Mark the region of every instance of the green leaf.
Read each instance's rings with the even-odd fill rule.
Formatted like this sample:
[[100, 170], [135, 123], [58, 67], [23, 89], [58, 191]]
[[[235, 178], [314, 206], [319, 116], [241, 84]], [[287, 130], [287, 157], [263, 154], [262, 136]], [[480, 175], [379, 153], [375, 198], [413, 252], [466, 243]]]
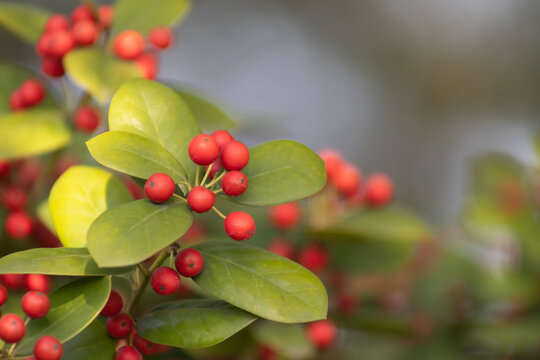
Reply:
[[0, 259], [0, 274], [18, 273], [23, 274], [41, 274], [71, 276], [98, 276], [120, 274], [128, 272], [133, 268], [99, 268], [89, 254], [87, 249], [83, 248], [35, 248], [6, 255]]
[[100, 267], [118, 267], [136, 264], [146, 259], [163, 248], [171, 244], [181, 236], [190, 228], [192, 221], [191, 212], [186, 203], [174, 198], [162, 204], [155, 204], [146, 199], [131, 202], [117, 206], [107, 211], [97, 218], [88, 231], [87, 243], [89, 251]]
[[193, 279], [201, 288], [235, 306], [259, 316], [274, 321], [287, 323], [308, 322], [326, 318], [328, 303], [327, 295], [324, 286], [316, 276], [298, 264], [281, 256], [265, 250], [247, 245], [234, 242], [206, 242], [193, 247], [201, 252], [205, 263], [203, 271]]
[[140, 70], [131, 62], [123, 61], [118, 59], [111, 54], [101, 49], [93, 48], [81, 48], [70, 51], [64, 58], [63, 62], [67, 73], [76, 84], [91, 94], [102, 104], [107, 103], [116, 91], [123, 83], [132, 78], [141, 76]]
[[0, 157], [5, 159], [40, 155], [46, 153], [56, 150], [65, 146], [69, 143], [71, 136], [70, 132], [65, 123], [63, 114], [59, 111], [50, 109], [38, 109], [26, 110], [12, 113], [8, 113], [0, 116]]
[[257, 317], [220, 300], [212, 299], [199, 299], [178, 301], [159, 305], [151, 309], [137, 322], [137, 333], [146, 339], [156, 343], [185, 348], [203, 348], [212, 346], [221, 342], [233, 335], [255, 321]]
[[50, 14], [50, 12], [35, 6], [17, 3], [8, 3], [4, 2], [0, 4], [0, 25], [4, 27], [11, 32], [23, 40], [30, 44], [36, 43], [43, 31], [44, 26]]
[[110, 131], [101, 134], [88, 141], [86, 144], [91, 154], [97, 162], [109, 168], [138, 178], [147, 179], [155, 173], [160, 172], [169, 174], [177, 184], [186, 178], [184, 169], [174, 157], [166, 150], [158, 144], [144, 137], [132, 133], [121, 131]]
[[318, 155], [306, 146], [296, 142], [287, 140], [276, 140], [258, 145], [250, 149], [250, 159], [248, 165], [242, 170], [248, 179], [249, 186], [243, 195], [232, 199], [234, 201], [242, 204], [260, 206], [270, 206], [289, 202], [310, 196], [321, 190], [326, 185], [326, 174], [324, 162]]
[[42, 336], [47, 335], [54, 336], [62, 343], [71, 339], [89, 325], [97, 316], [108, 300], [111, 288], [111, 281], [110, 277], [91, 277], [73, 281], [55, 291], [50, 294], [51, 307], [49, 313], [44, 318], [32, 320], [28, 325], [25, 337], [21, 341], [16, 348], [15, 354], [27, 354], [31, 353], [36, 340]]
[[298, 359], [313, 358], [315, 354], [315, 350], [312, 344], [307, 337], [304, 328], [296, 324], [284, 324], [267, 321], [259, 321], [250, 328], [255, 339], [260, 343], [274, 350], [279, 354], [291, 359]]
[[119, 32], [130, 29], [140, 31], [144, 36], [153, 28], [159, 26], [172, 26], [182, 20], [187, 14], [192, 3], [188, 0], [161, 0], [157, 2], [150, 0], [118, 0], [115, 6], [114, 29]]
[[104, 359], [113, 359], [116, 352], [117, 341], [110, 338], [107, 332], [105, 325], [100, 322], [95, 320], [85, 329], [75, 337], [63, 344], [63, 353], [62, 360], [95, 360], [97, 354]]
[[58, 178], [50, 193], [49, 202], [52, 218], [60, 240], [65, 247], [85, 247], [87, 233], [90, 226], [95, 219], [108, 208], [131, 200], [131, 196], [122, 183], [108, 172], [101, 169], [89, 166], [72, 166]]
[[200, 133], [199, 127], [189, 109], [177, 93], [165, 86], [153, 81], [142, 79], [133, 79], [124, 84], [117, 92], [112, 99], [109, 111], [109, 130], [130, 132], [144, 137], [157, 143], [171, 153], [181, 164], [191, 179], [195, 172], [196, 166], [189, 157], [187, 149], [189, 143], [194, 136]]

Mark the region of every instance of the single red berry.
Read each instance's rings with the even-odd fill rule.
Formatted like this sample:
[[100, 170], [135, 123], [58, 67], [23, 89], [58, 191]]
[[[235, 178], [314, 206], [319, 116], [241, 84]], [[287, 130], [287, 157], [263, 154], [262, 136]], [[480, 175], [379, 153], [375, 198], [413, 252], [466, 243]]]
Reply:
[[358, 299], [353, 295], [344, 293], [344, 294], [339, 295], [338, 300], [338, 310], [344, 315], [349, 316], [353, 314], [358, 309], [359, 303]]
[[45, 25], [44, 29], [45, 33], [52, 32], [58, 30], [68, 30], [69, 28], [69, 21], [66, 16], [65, 16], [61, 14], [55, 14], [51, 16], [50, 16]]
[[158, 70], [158, 61], [157, 57], [152, 54], [144, 53], [138, 57], [134, 60], [136, 65], [144, 78], [152, 80], [156, 77]]
[[248, 214], [244, 212], [240, 211], [236, 211], [229, 214], [225, 219], [224, 224], [225, 230], [229, 237], [233, 238], [232, 239], [240, 241], [249, 239], [254, 235], [256, 228], [255, 223], [252, 217]]
[[231, 141], [224, 145], [221, 151], [221, 161], [222, 165], [226, 170], [231, 171], [235, 170], [239, 171], [243, 169], [248, 163], [249, 159], [249, 151], [246, 145], [240, 142], [236, 141]]
[[219, 153], [219, 147], [218, 145], [212, 136], [205, 134], [199, 134], [192, 139], [188, 147], [188, 151], [189, 155], [193, 162], [199, 165], [209, 165], [215, 161], [218, 157]]
[[141, 353], [145, 355], [152, 355], [158, 353], [159, 349], [159, 345], [152, 342], [142, 338], [139, 336], [135, 334], [134, 339], [134, 345], [137, 349]]
[[27, 107], [36, 105], [42, 101], [45, 95], [45, 91], [43, 85], [38, 81], [34, 79], [28, 79], [22, 83], [20, 89], [22, 100], [26, 108]]
[[298, 262], [303, 266], [311, 271], [316, 272], [324, 269], [327, 265], [329, 261], [329, 257], [327, 252], [324, 248], [319, 245], [315, 244], [311, 244], [303, 248], [300, 252]]
[[100, 315], [107, 317], [109, 317], [113, 316], [117, 314], [121, 311], [123, 306], [123, 302], [122, 298], [119, 293], [114, 290], [111, 290], [111, 292], [107, 302], [101, 312]]
[[9, 236], [15, 239], [21, 239], [26, 237], [32, 233], [33, 229], [33, 225], [32, 221], [28, 215], [21, 211], [16, 212], [11, 212], [6, 219], [5, 227], [7, 232]]
[[355, 165], [346, 163], [347, 164], [342, 165], [340, 169], [331, 180], [335, 188], [342, 194], [346, 196], [353, 196], [360, 190], [362, 176], [360, 171]]
[[324, 160], [328, 180], [333, 179], [340, 170], [341, 167], [344, 163], [343, 157], [341, 153], [336, 150], [332, 149], [324, 149], [319, 152], [320, 157]]
[[115, 39], [113, 45], [115, 54], [120, 58], [125, 59], [134, 59], [141, 55], [143, 51], [144, 47], [144, 40], [141, 34], [134, 30], [126, 30], [118, 35]]
[[114, 10], [113, 6], [109, 5], [102, 5], [98, 7], [98, 15], [99, 25], [100, 25], [102, 29], [108, 29], [111, 27], [113, 19], [114, 14]]
[[37, 340], [35, 344], [33, 353], [36, 360], [60, 360], [63, 354], [63, 349], [62, 345], [59, 340], [52, 336], [46, 335], [41, 337]]
[[52, 41], [53, 38], [52, 33], [45, 33], [41, 35], [36, 44], [36, 53], [40, 56], [52, 55], [50, 52], [51, 45]]
[[[208, 177], [211, 181], [214, 178], [218, 171], [219, 172], [222, 168], [221, 163], [219, 158], [218, 157], [211, 165], [212, 167], [209, 173]], [[207, 171], [210, 165], [209, 165], [205, 167], [205, 171]]]
[[88, 20], [82, 20], [77, 22], [73, 25], [72, 32], [74, 39], [77, 44], [82, 46], [94, 44], [98, 38], [99, 34], [99, 29], [95, 22]]
[[50, 291], [51, 283], [49, 276], [41, 274], [29, 274], [25, 276], [25, 283], [27, 290], [31, 290], [40, 291], [44, 293], [48, 293]]
[[202, 186], [197, 186], [188, 192], [187, 200], [189, 207], [194, 211], [198, 213], [203, 213], [209, 211], [214, 206], [216, 199], [214, 192]]
[[109, 335], [114, 338], [123, 338], [128, 336], [131, 332], [133, 328], [133, 323], [131, 319], [126, 313], [120, 313], [108, 318], [106, 322], [106, 327]]
[[175, 263], [176, 270], [183, 276], [188, 277], [192, 277], [197, 275], [203, 270], [204, 260], [201, 253], [197, 250], [192, 248], [188, 248], [183, 250], [176, 256]]
[[230, 142], [235, 140], [233, 136], [227, 131], [223, 130], [215, 130], [211, 135], [214, 139], [218, 145], [220, 149], [221, 150], [223, 146]]
[[169, 47], [172, 41], [173, 36], [171, 30], [167, 27], [162, 26], [154, 28], [150, 31], [149, 36], [150, 43], [156, 47], [161, 49], [165, 49]]
[[166, 266], [159, 266], [153, 273], [151, 277], [151, 285], [155, 292], [160, 295], [169, 295], [177, 291], [180, 285], [180, 278], [177, 272], [171, 268]]
[[129, 177], [124, 179], [124, 184], [130, 193], [133, 199], [135, 200], [139, 200], [145, 198], [145, 194], [143, 188], [138, 185], [138, 184]]
[[20, 89], [16, 89], [18, 90], [13, 91], [10, 96], [9, 99], [9, 105], [11, 110], [14, 111], [20, 110], [24, 108], [25, 107], [24, 103]]
[[25, 276], [22, 274], [2, 274], [1, 276], [0, 274], [0, 279], [5, 286], [10, 290], [19, 290], [23, 288], [25, 284]]
[[22, 309], [27, 316], [33, 319], [41, 318], [47, 315], [49, 311], [50, 307], [50, 302], [49, 298], [45, 293], [38, 291], [29, 291], [22, 297], [21, 301], [21, 305]]
[[278, 238], [273, 240], [268, 244], [268, 250], [291, 260], [294, 258], [294, 248], [291, 243], [287, 240], [285, 239]]
[[22, 210], [26, 204], [27, 199], [25, 191], [21, 188], [16, 186], [10, 186], [5, 189], [3, 194], [2, 201], [5, 208], [10, 211], [15, 211]]
[[11, 164], [9, 161], [5, 160], [0, 160], [0, 179], [6, 178], [9, 174], [11, 169]]
[[4, 286], [0, 284], [0, 306], [4, 305], [7, 300], [8, 296], [8, 294], [7, 290]]
[[244, 193], [248, 186], [248, 180], [246, 176], [242, 172], [238, 171], [230, 171], [224, 176], [221, 182], [222, 190], [223, 188], [224, 193], [230, 196], [238, 196]]
[[157, 203], [162, 203], [167, 201], [171, 197], [174, 192], [175, 188], [175, 184], [173, 179], [169, 175], [162, 173], [155, 173], [147, 180], [145, 184], [144, 189], [146, 195], [152, 202]]
[[26, 327], [23, 320], [19, 316], [15, 314], [6, 314], [0, 318], [0, 338], [6, 343], [16, 343], [20, 341], [24, 336], [26, 331]]
[[41, 67], [42, 71], [47, 75], [51, 76], [52, 77], [60, 77], [64, 75], [65, 73], [64, 66], [63, 68], [62, 60], [53, 56], [45, 56], [42, 60]]
[[18, 171], [18, 182], [20, 185], [29, 187], [33, 185], [39, 177], [41, 173], [42, 168], [41, 163], [37, 158], [28, 158], [23, 161], [20, 165]]
[[205, 229], [199, 222], [195, 221], [194, 220], [191, 226], [187, 232], [181, 237], [181, 239], [191, 241], [203, 238], [204, 237], [206, 233]]
[[336, 338], [337, 334], [337, 329], [335, 325], [332, 321], [327, 319], [314, 322], [307, 325], [307, 333], [308, 337], [316, 347], [323, 349], [332, 346]]
[[143, 360], [143, 358], [139, 351], [133, 347], [128, 345], [124, 345], [126, 346], [121, 347], [116, 353], [114, 360]]
[[86, 3], [84, 3], [75, 8], [72, 12], [71, 17], [73, 23], [79, 22], [80, 21], [87, 20], [94, 21], [94, 15], [92, 11], [92, 8]]
[[295, 202], [288, 203], [274, 206], [269, 209], [269, 215], [270, 221], [276, 228], [283, 229], [289, 229], [295, 227], [301, 221], [301, 217], [302, 213], [300, 206]]
[[89, 106], [81, 106], [77, 111], [75, 115], [75, 124], [77, 128], [81, 131], [90, 133], [94, 131], [98, 126], [100, 122], [100, 115], [98, 111], [94, 108]]
[[71, 32], [66, 30], [56, 30], [58, 31], [51, 32], [50, 35], [51, 36], [47, 51], [50, 55], [55, 56], [59, 59], [69, 52], [75, 47], [75, 40]]
[[392, 199], [394, 195], [394, 190], [392, 182], [386, 175], [382, 174], [374, 174], [370, 176], [366, 182], [364, 197], [366, 201], [369, 205], [376, 206], [382, 206], [388, 204]]

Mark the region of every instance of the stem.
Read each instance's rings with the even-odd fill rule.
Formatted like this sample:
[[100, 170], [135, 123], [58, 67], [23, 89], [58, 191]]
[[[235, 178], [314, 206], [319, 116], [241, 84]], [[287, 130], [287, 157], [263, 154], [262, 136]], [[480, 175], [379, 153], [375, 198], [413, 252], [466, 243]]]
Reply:
[[213, 166], [213, 163], [209, 165], [201, 182], [201, 186], [205, 186], [204, 185], [208, 177]]
[[144, 276], [148, 276], [149, 274], [148, 275], [148, 271], [140, 262], [137, 266], [141, 272]]
[[220, 189], [214, 191], [213, 190], [214, 194], [218, 194], [224, 190], [220, 188]]
[[225, 219], [227, 217], [222, 213], [214, 206], [213, 208], [212, 206], [212, 210], [214, 210], [221, 218]]
[[[12, 357], [14, 350], [17, 344], [18, 343], [14, 343], [9, 347], [9, 351], [8, 349], [7, 354], [8, 358]], [[25, 317], [24, 323], [25, 327], [27, 326], [31, 319], [29, 317]], [[5, 350], [5, 346], [8, 344], [5, 344], [4, 348]]]
[[197, 167], [196, 174], [195, 185], [198, 186], [199, 186], [200, 169], [202, 167], [198, 166]]
[[173, 193], [172, 195], [175, 197], [176, 197], [186, 202], [187, 204], [187, 200], [181, 196], [177, 194]]
[[[188, 190], [191, 190], [192, 188], [191, 184], [189, 182], [185, 181], [182, 182], [178, 184], [185, 184], [187, 186]], [[180, 189], [182, 190], [181, 187]]]
[[212, 180], [207, 186], [207, 188], [210, 188], [211, 187], [220, 180], [222, 179], [222, 178], [226, 173], [226, 171], [222, 172], [218, 177], [214, 178], [214, 180]]

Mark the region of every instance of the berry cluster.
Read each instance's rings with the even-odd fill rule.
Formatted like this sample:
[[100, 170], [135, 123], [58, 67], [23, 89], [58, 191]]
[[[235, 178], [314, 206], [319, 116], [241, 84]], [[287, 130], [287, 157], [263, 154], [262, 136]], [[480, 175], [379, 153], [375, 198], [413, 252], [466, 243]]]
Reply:
[[45, 90], [42, 84], [38, 80], [34, 79], [28, 79], [21, 84], [20, 87], [13, 91], [9, 99], [9, 106], [12, 111], [17, 111], [26, 108], [32, 107], [38, 105], [43, 99], [45, 95]]
[[168, 266], [161, 266], [153, 271], [150, 282], [153, 289], [157, 294], [165, 296], [175, 293], [180, 288], [180, 278], [179, 274], [185, 277], [193, 277], [199, 274], [203, 269], [204, 261], [202, 255], [197, 249], [188, 248], [179, 252], [175, 259], [174, 263], [176, 271]]

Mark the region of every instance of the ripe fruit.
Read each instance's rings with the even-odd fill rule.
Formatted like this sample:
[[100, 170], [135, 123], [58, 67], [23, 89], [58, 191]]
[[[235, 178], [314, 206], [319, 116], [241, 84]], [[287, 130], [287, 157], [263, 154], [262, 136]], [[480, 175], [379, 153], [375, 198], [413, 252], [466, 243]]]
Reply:
[[155, 292], [161, 295], [169, 295], [177, 291], [180, 285], [180, 278], [177, 272], [171, 268], [166, 266], [161, 266], [156, 269], [153, 273], [151, 277], [151, 285]]
[[205, 134], [201, 134], [194, 137], [191, 141], [188, 147], [188, 151], [189, 155], [193, 162], [199, 165], [209, 165], [214, 162], [217, 158], [219, 154], [219, 147], [218, 145], [212, 136]]
[[168, 175], [163, 173], [154, 173], [146, 182], [144, 188], [145, 193], [149, 200], [155, 203], [162, 203], [166, 201], [171, 197], [174, 192], [175, 186], [174, 180]]
[[221, 182], [222, 190], [223, 188], [224, 193], [230, 196], [238, 196], [244, 193], [248, 186], [248, 181], [246, 176], [242, 172], [238, 171], [230, 171], [224, 176]]
[[21, 211], [17, 212], [14, 212], [8, 215], [6, 219], [6, 230], [9, 236], [15, 239], [21, 239], [26, 237], [32, 233], [33, 229], [33, 224], [31, 218], [25, 213]]
[[[212, 163], [212, 167], [208, 176], [209, 179], [211, 180], [215, 177], [216, 173], [220, 171], [222, 168], [221, 163], [219, 158]], [[205, 167], [205, 171], [207, 171], [210, 165], [209, 165]]]
[[0, 283], [0, 306], [1, 306], [6, 302], [8, 295], [7, 289], [2, 285]]
[[126, 30], [118, 35], [115, 39], [113, 45], [115, 54], [120, 58], [125, 59], [134, 59], [141, 55], [143, 51], [144, 47], [144, 40], [141, 34], [134, 30]]
[[50, 41], [47, 45], [46, 51], [50, 55], [60, 58], [72, 50], [75, 46], [75, 40], [71, 32], [66, 30], [58, 30], [50, 33]]
[[75, 23], [72, 30], [73, 35], [74, 39], [77, 44], [82, 46], [89, 45], [93, 44], [98, 38], [99, 34], [99, 30], [97, 26], [93, 21], [89, 20], [82, 20]]
[[365, 199], [368, 204], [374, 206], [380, 206], [388, 204], [392, 199], [394, 195], [394, 191], [392, 182], [386, 175], [380, 174], [374, 174], [369, 177], [366, 183], [365, 190]]
[[114, 290], [111, 290], [111, 292], [107, 302], [100, 314], [101, 315], [106, 317], [110, 317], [115, 315], [119, 313], [122, 309], [123, 305], [123, 301], [122, 298], [119, 293]]
[[26, 315], [33, 319], [40, 318], [46, 316], [50, 308], [50, 302], [49, 298], [45, 293], [38, 291], [28, 291], [22, 298], [21, 301], [21, 305], [22, 309]]
[[330, 347], [334, 342], [337, 335], [337, 329], [334, 323], [330, 320], [322, 320], [314, 322], [307, 325], [307, 335], [314, 345], [321, 349]]
[[159, 350], [159, 345], [142, 338], [135, 334], [134, 339], [134, 345], [142, 354], [147, 355], [152, 355], [157, 353], [160, 349]]
[[24, 108], [24, 104], [20, 90], [16, 90], [11, 93], [9, 100], [9, 104], [10, 108], [12, 111], [16, 111]]
[[152, 80], [156, 77], [158, 69], [158, 61], [155, 56], [151, 54], [146, 54], [144, 53], [135, 59], [135, 63], [139, 69], [142, 74], [144, 78]]
[[25, 276], [22, 274], [2, 274], [1, 276], [0, 274], [0, 279], [5, 286], [9, 289], [12, 290], [16, 290], [20, 289], [24, 287], [25, 280]]
[[25, 107], [32, 106], [36, 105], [43, 100], [45, 93], [43, 86], [40, 82], [34, 79], [29, 79], [24, 81], [20, 87], [20, 92], [23, 103]]
[[18, 187], [14, 186], [10, 186], [5, 189], [2, 200], [5, 208], [10, 211], [17, 211], [23, 209], [27, 201], [26, 194], [24, 190]]
[[44, 30], [46, 33], [51, 32], [58, 30], [68, 30], [69, 28], [69, 21], [66, 16], [65, 16], [61, 14], [55, 14], [51, 16], [50, 16], [45, 25]]
[[327, 179], [330, 180], [334, 178], [339, 171], [344, 162], [343, 158], [340, 152], [336, 150], [332, 149], [324, 149], [319, 152], [320, 157], [324, 160], [327, 175]]
[[149, 36], [150, 43], [155, 46], [161, 49], [165, 49], [169, 47], [172, 41], [172, 31], [167, 27], [161, 26], [155, 28], [150, 31]]
[[277, 238], [277, 239], [272, 240], [268, 245], [268, 250], [284, 257], [292, 260], [294, 257], [294, 248], [290, 242], [284, 239]]
[[359, 191], [361, 183], [361, 172], [356, 166], [352, 164], [346, 163], [340, 167], [340, 169], [331, 180], [335, 188], [342, 194], [346, 196], [353, 196]]
[[192, 277], [197, 275], [203, 270], [204, 260], [201, 253], [197, 249], [188, 248], [181, 251], [177, 256], [175, 260], [175, 266], [177, 271], [183, 276], [188, 277]]
[[301, 208], [296, 202], [292, 202], [271, 207], [269, 211], [269, 215], [270, 221], [276, 228], [283, 229], [289, 229], [295, 226], [300, 222], [301, 218]]
[[85, 3], [80, 5], [73, 10], [71, 16], [73, 23], [75, 23], [83, 20], [87, 20], [94, 21], [94, 16], [91, 7], [87, 4]]
[[92, 132], [98, 127], [100, 120], [100, 116], [97, 110], [92, 107], [88, 106], [81, 106], [77, 111], [75, 115], [75, 124], [78, 129], [84, 132]]
[[0, 339], [7, 343], [16, 343], [20, 341], [24, 336], [26, 331], [26, 327], [22, 319], [18, 315], [14, 314], [5, 314], [0, 320]]
[[131, 332], [133, 328], [133, 323], [131, 319], [127, 314], [123, 313], [118, 314], [108, 318], [106, 322], [106, 327], [109, 335], [114, 338], [123, 338], [128, 336]]
[[246, 240], [250, 238], [254, 235], [256, 227], [253, 218], [248, 214], [244, 212], [240, 211], [236, 211], [229, 214], [225, 219], [224, 224], [225, 230], [229, 237], [235, 240], [241, 241]]
[[246, 145], [240, 142], [236, 141], [231, 141], [222, 147], [221, 154], [221, 161], [222, 165], [225, 169], [229, 171], [238, 170], [242, 170], [247, 164], [249, 160], [249, 151]]
[[61, 343], [53, 336], [46, 335], [41, 337], [37, 340], [35, 344], [33, 353], [36, 360], [58, 360], [62, 358], [63, 352], [63, 348]]
[[215, 130], [211, 135], [214, 139], [218, 145], [220, 149], [221, 150], [224, 145], [231, 141], [235, 140], [233, 136], [228, 132], [224, 130]]
[[214, 192], [202, 186], [196, 186], [190, 191], [187, 197], [187, 201], [190, 208], [194, 211], [198, 213], [203, 213], [209, 211], [214, 206], [216, 198]]
[[139, 351], [133, 347], [128, 345], [121, 347], [117, 352], [114, 358], [114, 360], [143, 360], [143, 358]]
[[329, 259], [327, 251], [319, 245], [315, 244], [311, 244], [302, 249], [299, 255], [298, 262], [303, 266], [311, 271], [316, 272], [325, 268], [328, 263]]
[[359, 302], [357, 298], [353, 295], [344, 293], [344, 294], [339, 295], [337, 303], [338, 303], [338, 308], [340, 312], [344, 315], [350, 316], [351, 315], [356, 311], [359, 305]]
[[63, 67], [62, 60], [53, 56], [45, 56], [42, 60], [41, 67], [42, 71], [46, 74], [52, 77], [58, 77], [63, 76], [65, 72]]
[[98, 9], [98, 15], [99, 25], [100, 25], [102, 29], [108, 29], [111, 27], [113, 19], [114, 11], [113, 7], [110, 5], [100, 5]]
[[30, 274], [25, 276], [25, 283], [27, 290], [31, 290], [40, 291], [46, 293], [48, 293], [50, 289], [50, 279], [47, 275], [39, 274]]
[[0, 179], [2, 179], [8, 176], [11, 168], [11, 163], [8, 161], [4, 160], [0, 160]]

